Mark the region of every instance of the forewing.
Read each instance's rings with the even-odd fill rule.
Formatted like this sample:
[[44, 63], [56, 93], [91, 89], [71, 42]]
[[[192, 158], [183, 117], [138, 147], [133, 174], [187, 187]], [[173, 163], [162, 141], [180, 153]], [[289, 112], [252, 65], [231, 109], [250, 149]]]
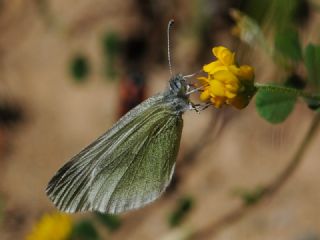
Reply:
[[165, 189], [169, 183], [172, 175], [179, 146], [182, 128], [182, 120], [181, 115], [175, 114], [167, 103], [163, 102], [160, 95], [143, 103], [137, 108], [131, 111], [106, 133], [78, 154], [62, 167], [48, 184], [47, 193], [50, 198], [61, 211], [71, 212], [92, 210], [108, 213], [117, 213], [140, 207], [156, 199]]

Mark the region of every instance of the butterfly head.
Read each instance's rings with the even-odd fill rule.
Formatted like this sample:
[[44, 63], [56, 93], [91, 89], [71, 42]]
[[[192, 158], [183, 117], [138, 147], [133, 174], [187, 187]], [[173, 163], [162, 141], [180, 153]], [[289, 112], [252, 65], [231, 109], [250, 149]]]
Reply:
[[177, 74], [172, 77], [169, 82], [170, 86], [170, 92], [180, 97], [187, 97], [188, 85], [185, 79], [181, 74]]

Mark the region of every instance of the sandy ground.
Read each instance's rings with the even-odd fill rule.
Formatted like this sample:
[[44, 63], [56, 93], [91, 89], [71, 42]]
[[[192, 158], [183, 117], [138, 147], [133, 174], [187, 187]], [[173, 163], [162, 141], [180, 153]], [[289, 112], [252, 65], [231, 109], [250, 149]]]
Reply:
[[[134, 23], [134, 16], [130, 15], [130, 5], [111, 0], [105, 1], [51, 1], [53, 11], [61, 20], [57, 26], [49, 27], [37, 9], [34, 2], [27, 3], [22, 0], [15, 0], [8, 4], [4, 4], [0, 17], [0, 76], [3, 83], [2, 92], [21, 103], [26, 113], [26, 121], [10, 136], [11, 152], [5, 156], [0, 177], [0, 189], [5, 199], [5, 216], [0, 233], [1, 240], [22, 239], [42, 213], [55, 210], [44, 192], [48, 180], [63, 163], [102, 133], [116, 121], [117, 86], [116, 82], [106, 82], [103, 78], [99, 42], [97, 38], [106, 29], [118, 29], [120, 33]], [[284, 168], [294, 153], [311, 121], [313, 115], [303, 104], [299, 104], [292, 116], [283, 125], [271, 126], [259, 117], [252, 104], [247, 109], [240, 112], [232, 110], [232, 119], [228, 122], [219, 138], [213, 137], [212, 143], [200, 152], [193, 165], [182, 173], [182, 183], [174, 194], [166, 194], [159, 200], [145, 208], [125, 214], [122, 228], [112, 235], [111, 239], [159, 239], [170, 233], [167, 221], [168, 214], [172, 211], [179, 196], [190, 195], [195, 198], [195, 207], [184, 223], [194, 229], [198, 228], [218, 219], [239, 205], [239, 199], [232, 193], [239, 188], [250, 189], [269, 182]], [[234, 239], [259, 240], [278, 239], [320, 239], [320, 220], [319, 161], [320, 148], [316, 145], [320, 140], [319, 134], [308, 150], [301, 165], [283, 188], [273, 197], [251, 212], [239, 222], [223, 229], [214, 239], [223, 240]], [[200, 115], [192, 112], [185, 114], [185, 123], [179, 161], [187, 150], [197, 143], [214, 109], [209, 109]], [[92, 70], [89, 81], [83, 85], [75, 85], [68, 73], [67, 67], [70, 59], [79, 49], [90, 57]], [[166, 87], [167, 69], [161, 66], [154, 69], [148, 78], [148, 96]], [[87, 25], [83, 23], [83, 19], [91, 19]]]

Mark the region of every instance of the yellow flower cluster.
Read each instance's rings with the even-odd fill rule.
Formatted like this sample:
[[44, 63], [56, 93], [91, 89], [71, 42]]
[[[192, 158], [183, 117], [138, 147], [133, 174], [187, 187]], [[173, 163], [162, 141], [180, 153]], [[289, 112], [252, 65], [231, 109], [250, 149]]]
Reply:
[[69, 239], [72, 229], [72, 223], [71, 219], [68, 215], [59, 213], [54, 213], [52, 214], [45, 214], [40, 220], [34, 227], [34, 228], [31, 232], [26, 238], [26, 240], [65, 240]]
[[235, 63], [235, 54], [228, 49], [222, 46], [212, 48], [213, 55], [216, 57], [216, 60], [204, 66], [203, 67], [203, 71], [207, 73], [208, 77], [199, 77], [198, 79], [200, 82], [203, 90], [200, 96], [200, 100], [206, 102], [211, 102], [215, 107], [219, 108], [225, 104], [229, 104], [239, 109], [246, 107], [255, 92], [254, 81], [254, 71], [251, 66], [245, 65], [238, 67]]

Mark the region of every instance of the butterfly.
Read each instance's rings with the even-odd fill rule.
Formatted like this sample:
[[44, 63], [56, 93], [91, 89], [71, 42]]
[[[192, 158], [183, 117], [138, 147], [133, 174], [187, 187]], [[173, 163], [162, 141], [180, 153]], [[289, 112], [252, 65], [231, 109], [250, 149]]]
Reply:
[[[105, 133], [75, 156], [60, 169], [49, 182], [46, 191], [48, 196], [59, 210], [70, 213], [86, 211], [94, 211], [115, 214], [142, 207], [158, 198], [165, 190], [169, 184], [173, 174], [180, 143], [183, 124], [182, 114], [187, 110], [194, 109], [194, 105], [189, 101], [190, 89], [185, 76], [178, 74], [171, 77], [168, 88], [163, 92], [149, 98], [131, 110], [126, 114]], [[170, 53], [168, 53], [169, 59], [169, 65], [171, 73]], [[168, 34], [172, 22], [170, 21], [168, 27]]]

